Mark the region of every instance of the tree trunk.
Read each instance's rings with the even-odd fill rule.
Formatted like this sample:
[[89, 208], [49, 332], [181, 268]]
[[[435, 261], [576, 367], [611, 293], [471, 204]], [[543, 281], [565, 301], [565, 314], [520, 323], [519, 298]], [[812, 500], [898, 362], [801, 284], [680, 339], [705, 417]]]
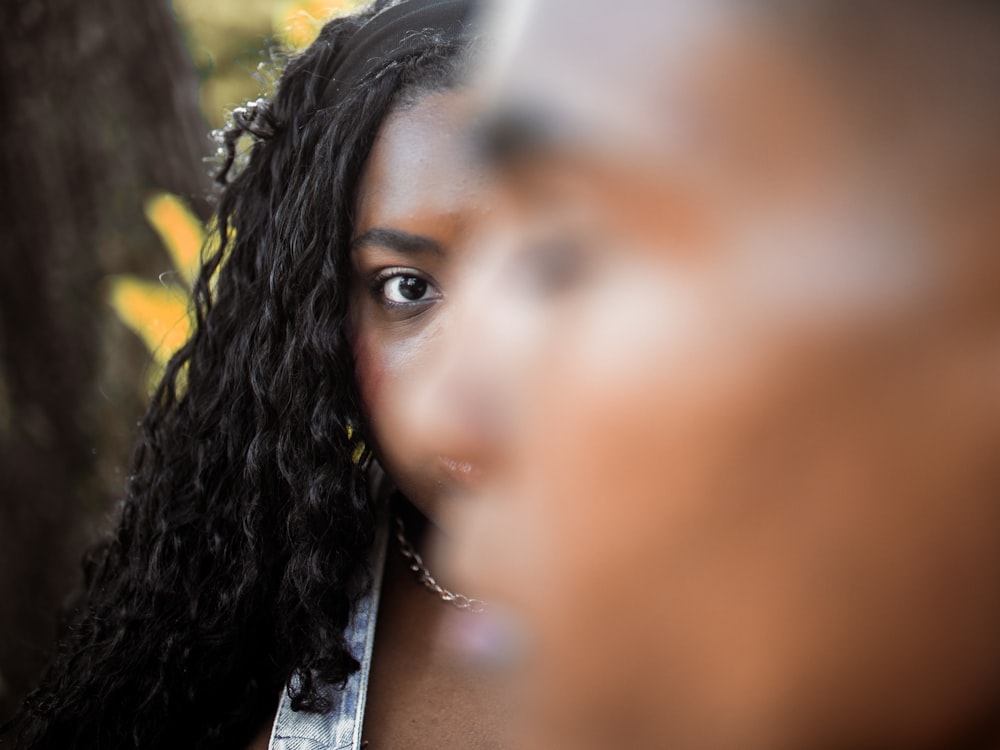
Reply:
[[141, 204], [153, 190], [167, 190], [187, 198], [204, 215], [208, 183], [203, 158], [210, 142], [197, 105], [197, 77], [167, 0], [7, 0], [0, 5], [0, 293], [0, 721], [8, 717], [37, 677], [55, 638], [57, 610], [78, 581], [79, 559], [90, 534], [122, 491], [128, 447], [145, 398], [143, 372], [149, 359], [141, 345], [123, 328], [106, 302], [107, 275], [126, 272], [155, 276], [170, 265], [145, 219]]

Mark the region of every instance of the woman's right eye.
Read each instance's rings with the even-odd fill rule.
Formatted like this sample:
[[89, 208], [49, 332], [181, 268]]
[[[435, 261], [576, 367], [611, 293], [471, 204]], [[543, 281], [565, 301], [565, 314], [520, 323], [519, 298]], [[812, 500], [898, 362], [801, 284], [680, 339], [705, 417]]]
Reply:
[[422, 276], [411, 271], [389, 269], [377, 276], [375, 290], [385, 304], [391, 307], [398, 306], [420, 304], [438, 299], [442, 296], [433, 284]]

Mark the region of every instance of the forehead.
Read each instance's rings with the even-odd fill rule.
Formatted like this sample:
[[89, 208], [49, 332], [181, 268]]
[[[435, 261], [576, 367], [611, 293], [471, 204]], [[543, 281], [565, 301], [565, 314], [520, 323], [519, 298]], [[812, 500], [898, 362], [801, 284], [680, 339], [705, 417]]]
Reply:
[[406, 223], [424, 216], [442, 216], [457, 215], [476, 210], [483, 200], [487, 181], [474, 156], [469, 135], [469, 96], [463, 91], [447, 91], [427, 94], [393, 112], [386, 120], [377, 137], [361, 180], [358, 205], [358, 223], [360, 229], [380, 223]]

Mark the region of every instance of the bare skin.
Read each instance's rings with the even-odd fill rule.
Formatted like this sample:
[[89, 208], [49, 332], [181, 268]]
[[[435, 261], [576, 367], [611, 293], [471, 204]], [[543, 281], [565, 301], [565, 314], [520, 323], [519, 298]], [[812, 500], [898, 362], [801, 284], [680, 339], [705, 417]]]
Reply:
[[478, 616], [453, 609], [417, 584], [397, 550], [390, 548], [385, 570], [383, 594], [368, 693], [363, 737], [369, 750], [389, 748], [474, 748], [492, 750], [503, 747], [502, 738], [505, 723], [503, 713], [496, 710], [500, 696], [496, 683], [456, 653], [451, 634], [450, 619]]

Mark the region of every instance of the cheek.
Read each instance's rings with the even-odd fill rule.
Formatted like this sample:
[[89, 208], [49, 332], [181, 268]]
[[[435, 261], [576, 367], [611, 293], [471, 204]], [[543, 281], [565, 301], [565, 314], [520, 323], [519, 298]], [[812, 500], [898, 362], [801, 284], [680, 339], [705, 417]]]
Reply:
[[406, 455], [413, 420], [407, 418], [406, 408], [419, 365], [417, 355], [418, 348], [409, 341], [387, 337], [384, 331], [369, 329], [361, 332], [355, 339], [354, 347], [357, 384], [370, 431], [384, 463], [399, 464], [398, 455]]
[[426, 377], [426, 332], [410, 336], [373, 326], [363, 327], [355, 335], [353, 343], [357, 383], [364, 410], [370, 426], [371, 434], [390, 473], [401, 473], [410, 456], [415, 455], [422, 444], [420, 422], [412, 405], [419, 401], [420, 389]]
[[380, 401], [387, 371], [384, 354], [379, 346], [363, 333], [354, 334], [353, 351], [355, 362], [355, 375], [364, 410], [369, 420], [374, 422], [375, 416], [372, 412]]

